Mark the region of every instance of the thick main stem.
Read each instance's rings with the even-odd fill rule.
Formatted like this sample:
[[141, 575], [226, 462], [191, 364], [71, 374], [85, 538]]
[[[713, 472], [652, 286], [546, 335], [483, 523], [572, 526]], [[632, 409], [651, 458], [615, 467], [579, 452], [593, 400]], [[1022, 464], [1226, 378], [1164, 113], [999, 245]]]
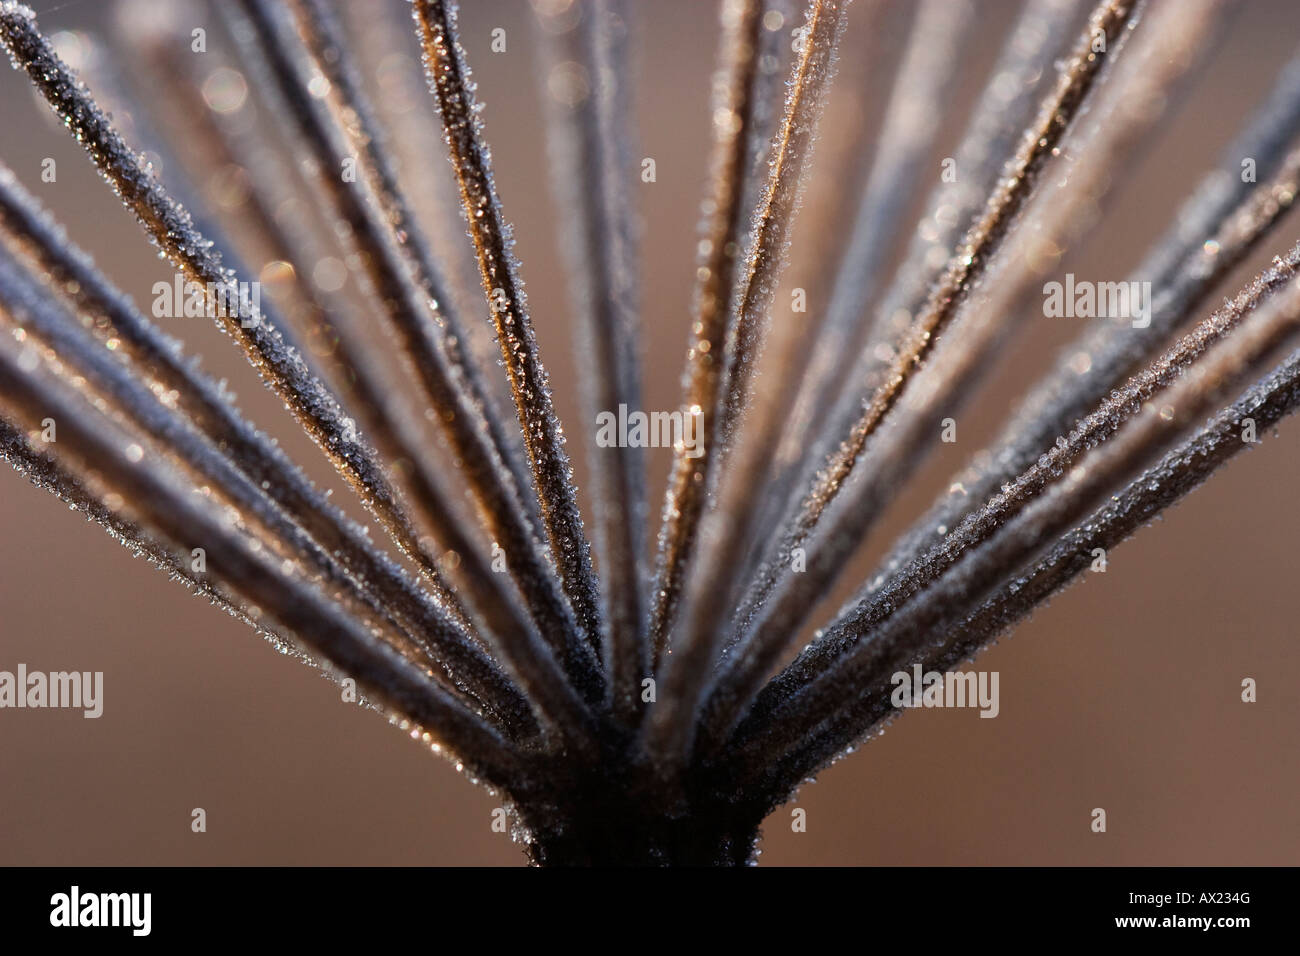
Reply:
[[608, 724], [596, 758], [560, 768], [548, 761], [546, 774], [531, 775], [536, 786], [509, 791], [517, 837], [534, 866], [740, 866], [755, 862], [759, 826], [772, 804], [736, 787], [726, 768], [697, 766], [686, 772], [668, 775], [641, 757], [633, 735], [613, 724]]
[[755, 863], [760, 818], [747, 808], [721, 803], [698, 806], [682, 816], [647, 814], [645, 806], [619, 792], [598, 786], [562, 806], [519, 810], [526, 833], [523, 840], [531, 864], [542, 866], [741, 866]]

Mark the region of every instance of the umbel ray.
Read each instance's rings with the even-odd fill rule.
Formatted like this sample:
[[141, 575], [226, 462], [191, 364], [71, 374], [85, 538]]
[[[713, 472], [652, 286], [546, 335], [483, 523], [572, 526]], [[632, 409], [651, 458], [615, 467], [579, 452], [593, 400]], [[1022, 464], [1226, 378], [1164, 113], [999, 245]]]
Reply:
[[[550, 162], [575, 314], [591, 514], [582, 515], [566, 442], [530, 314], [453, 2], [237, 0], [169, 11], [124, 4], [119, 41], [155, 83], [157, 128], [116, 129], [106, 107], [127, 97], [107, 55], [83, 56], [79, 78], [21, 3], [0, 2], [0, 41], [169, 264], [167, 316], [203, 314], [228, 334], [375, 520], [382, 543], [353, 522], [187, 355], [155, 308], [149, 315], [102, 273], [7, 167], [0, 171], [0, 452], [22, 474], [82, 512], [139, 555], [334, 679], [355, 681], [369, 703], [507, 801], [529, 859], [538, 864], [738, 864], [754, 861], [760, 821], [808, 779], [896, 717], [893, 674], [946, 670], [975, 655], [1273, 427], [1300, 403], [1300, 247], [1275, 236], [1300, 179], [1300, 60], [1287, 67], [1122, 286], [1145, 298], [1132, 321], [1097, 309], [1012, 416], [828, 622], [811, 620], [862, 544], [1016, 326], [1041, 309], [1042, 249], [1070, 247], [1086, 228], [1106, 229], [1107, 186], [1178, 99], [1193, 84], [1226, 15], [1217, 0], [1025, 0], [969, 113], [954, 157], [928, 168], [975, 3], [919, 0], [861, 175], [807, 314], [777, 303], [821, 115], [847, 35], [883, 15], [884, 2], [833, 0], [722, 0], [715, 77], [701, 98], [712, 136], [698, 234], [695, 285], [679, 408], [645, 411], [638, 355], [648, 330], [640, 315], [631, 46], [653, 5], [601, 0], [533, 4], [545, 61]], [[428, 83], [419, 109], [397, 114], [366, 80], [379, 34], [413, 29]], [[675, 448], [657, 529], [650, 516], [643, 447]], [[209, 209], [197, 187], [232, 166], [245, 172], [234, 209]], [[277, 209], [286, 182], [301, 177], [325, 230]], [[1222, 281], [1253, 253], [1273, 247], [1270, 265], [1216, 306]], [[458, 209], [428, 203], [427, 168], [449, 160]], [[336, 244], [354, 292], [312, 274], [325, 245]], [[679, 430], [611, 441], [629, 421]], [[280, 131], [274, 142], [242, 118], [255, 108]], [[454, 266], [456, 241], [468, 244], [476, 276]], [[918, 229], [906, 221], [910, 191], [924, 198]], [[369, 42], [353, 41], [359, 18], [374, 18]]]

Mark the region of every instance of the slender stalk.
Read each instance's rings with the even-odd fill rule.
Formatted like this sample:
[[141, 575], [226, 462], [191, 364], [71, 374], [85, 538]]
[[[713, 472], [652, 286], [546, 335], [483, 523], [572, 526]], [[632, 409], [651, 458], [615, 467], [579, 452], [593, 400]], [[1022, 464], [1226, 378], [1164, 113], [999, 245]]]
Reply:
[[[797, 679], [798, 691], [775, 708], [757, 707], [752, 711], [754, 723], [768, 726], [779, 722], [784, 734], [793, 726], [788, 717], [792, 708], [801, 710], [801, 727], [820, 722], [835, 705], [817, 689], [859, 679], [862, 663], [895, 635], [914, 626], [918, 609], [926, 605], [925, 614], [959, 614], [963, 600], [977, 598], [981, 572], [966, 573], [972, 564], [987, 575], [1016, 565], [1009, 557], [985, 546], [1011, 521], [1044, 499], [1052, 486], [1063, 516], [1053, 520], [1068, 522], [1088, 499], [1088, 492], [1074, 493], [1080, 485], [1099, 495], [1097, 468], [1082, 459], [1139, 415], [1145, 403], [1163, 393], [1190, 369], [1202, 367], [1208, 380], [1228, 378], [1230, 373], [1216, 368], [1213, 358], [1197, 363], [1251, 317], [1262, 334], [1243, 338], [1247, 346], [1225, 351], [1228, 369], [1246, 367], [1276, 345], [1276, 336], [1292, 334], [1300, 317], [1300, 289], [1295, 282], [1300, 269], [1299, 244], [1251, 281], [1233, 300], [1209, 317], [1127, 383], [1110, 394], [1057, 445], [909, 567], [896, 583], [858, 602], [837, 618], [814, 645], [817, 656], [830, 662]], [[1022, 547], [1036, 548], [1052, 536], [1055, 525], [1025, 521], [1032, 533], [1013, 538]], [[931, 620], [914, 632], [931, 640], [945, 632]], [[981, 548], [999, 557], [995, 565], [975, 554]], [[779, 694], [775, 680], [765, 695], [772, 702]], [[1184, 403], [1207, 401], [1194, 390]], [[1194, 386], [1209, 396], [1211, 389], [1193, 379]], [[935, 592], [933, 586], [943, 578], [949, 584]], [[1172, 397], [1164, 404], [1178, 408]], [[809, 702], [801, 708], [795, 702], [800, 699]], [[954, 586], [968, 589], [950, 594]], [[1276, 295], [1267, 308], [1260, 305]], [[954, 570], [969, 555], [961, 570]]]
[[[552, 180], [559, 207], [575, 214], [560, 217], [560, 245], [567, 251], [569, 282], [578, 322], [576, 355], [580, 358], [584, 412], [590, 424], [603, 412], [642, 408], [638, 361], [639, 329], [635, 220], [622, 172], [632, 168], [629, 53], [626, 42], [628, 4], [622, 0], [594, 0], [576, 21], [567, 25], [539, 10], [546, 39], [548, 78], [558, 81], [549, 98]], [[640, 681], [650, 672], [649, 654], [644, 632], [644, 530], [647, 514], [643, 455], [638, 448], [600, 447], [589, 428], [588, 454], [593, 484], [595, 550], [601, 568], [602, 602], [608, 626], [603, 654], [616, 708], [630, 724], [639, 705]]]
[[[1300, 400], [1298, 355], [1294, 354], [1278, 370], [1114, 495], [1106, 494], [1114, 481], [1177, 437], [1178, 426], [1196, 418], [1229, 390], [1240, 389], [1245, 373], [1256, 374], [1260, 364], [1300, 328], [1300, 287], [1293, 278], [1251, 317], [1238, 336], [1214, 350], [1170, 396], [1160, 413], [1148, 412], [1088, 458], [1089, 464], [1076, 479], [1036, 501], [1023, 517], [950, 576], [926, 600], [909, 604], [895, 619], [831, 673], [805, 689], [803, 706], [781, 716], [778, 734], [796, 745], [770, 749], [755, 769], [775, 788], [790, 787], [841, 749], [889, 712], [888, 671], [917, 656], [927, 657], [927, 668], [971, 656], [998, 632], [989, 630], [995, 621], [1002, 628], [1028, 610], [1027, 600], [1037, 604], [1094, 561], [1094, 547], [1111, 548], [1159, 511], [1201, 483], [1213, 470], [1246, 445], [1240, 429], [1247, 416], [1260, 428], [1270, 427]], [[1055, 541], [1045, 557], [1023, 574], [1010, 573], [1046, 542]], [[1099, 500], [1106, 503], [1072, 533], [1069, 526], [1085, 518]], [[833, 683], [838, 705], [828, 707], [824, 696]], [[846, 678], [853, 683], [847, 704], [842, 694]], [[924, 651], [938, 643], [940, 651]]]
[[676, 449], [658, 537], [658, 562], [651, 598], [649, 634], [654, 662], [657, 666], [681, 597], [687, 566], [693, 556], [708, 488], [716, 422], [714, 413], [723, 378], [722, 358], [728, 327], [728, 298], [734, 285], [743, 227], [743, 183], [750, 156], [748, 141], [756, 107], [761, 3], [757, 0], [727, 0], [720, 8], [722, 31], [711, 99], [712, 139], [708, 193], [703, 204], [689, 346], [683, 380], [685, 396], [682, 413], [697, 416], [697, 457], [688, 457], [686, 448]]
[[748, 244], [733, 305], [735, 315], [726, 340], [725, 378], [718, 408], [720, 456], [728, 455], [750, 397], [752, 376], [758, 364], [773, 301], [786, 262], [789, 240], [802, 192], [804, 172], [810, 158], [822, 109], [836, 67], [839, 43], [845, 29], [849, 0], [814, 0], [808, 5], [799, 52], [793, 69], [781, 122], [769, 152], [769, 172], [765, 188], [754, 213]]
[[[85, 148], [98, 168], [165, 255], [190, 280], [205, 288], [210, 301], [216, 302], [219, 294], [230, 307], [215, 308], [217, 323], [241, 344], [250, 361], [403, 549], [420, 559], [426, 577], [437, 573], [434, 559], [427, 554], [383, 473], [372, 449], [361, 440], [353, 420], [345, 415], [334, 396], [309, 369], [300, 352], [287, 346], [278, 328], [238, 293], [237, 276], [223, 266], [221, 256], [195, 227], [187, 211], [174, 200], [116, 132], [89, 95], [54, 54], [26, 8], [8, 4], [0, 8], [0, 40]], [[537, 671], [528, 682], [545, 696], [537, 700], [559, 724], [573, 732], [582, 724], [581, 706], [564, 682], [547, 678], [547, 658], [535, 648]]]
[[[585, 635], [588, 647], [599, 652], [603, 631], [598, 588], [578, 506], [562, 428], [553, 407], [548, 376], [542, 365], [515, 258], [511, 250], [512, 238], [500, 206], [465, 55], [457, 37], [455, 4], [432, 0], [416, 0], [414, 10], [424, 52], [426, 72], [445, 133], [479, 263], [483, 287], [496, 328], [540, 502], [550, 550], [578, 624], [578, 639]], [[577, 669], [580, 656], [571, 649], [567, 655], [571, 669]]]
[[805, 540], [844, 485], [874, 432], [898, 401], [915, 372], [922, 365], [1012, 227], [1016, 215], [1029, 196], [1062, 137], [1089, 98], [1089, 94], [1111, 56], [1092, 52], [1095, 37], [1102, 36], [1110, 49], [1134, 16], [1138, 0], [1102, 0], [1095, 9], [1068, 63], [1062, 68], [1056, 88], [1045, 101], [980, 217], [969, 232], [911, 328], [909, 335], [882, 381], [801, 502], [798, 513], [782, 536], [782, 553], [787, 553]]
[[[272, 208], [283, 200], [290, 178], [244, 122], [220, 123], [192, 91], [200, 85], [191, 57], [175, 55], [177, 45], [169, 35], [155, 37], [148, 30], [132, 32], [132, 40], [146, 59], [157, 61], [163, 75], [193, 76], [193, 83], [173, 84], [168, 95], [180, 100], [176, 113], [186, 138], [195, 141], [202, 165], [219, 169], [228, 164], [247, 163], [250, 171], [249, 196], [239, 226], [273, 258], [297, 265], [276, 292], [290, 296], [297, 312], [322, 329], [320, 334], [333, 343], [324, 359], [337, 381], [350, 392], [363, 427], [387, 461], [414, 465], [402, 470], [406, 491], [448, 555], [438, 566], [468, 598], [489, 642], [499, 649], [501, 659], [535, 675], [533, 681], [554, 683], [559, 679], [556, 664], [547, 661], [538, 639], [525, 637], [533, 632], [528, 610], [500, 575], [493, 574], [482, 550], [458, 516], [457, 504], [426, 463], [426, 431], [391, 384], [389, 370], [377, 367], [365, 336], [306, 277], [308, 264], [315, 261], [312, 238], [286, 224]], [[270, 83], [258, 83], [259, 91], [283, 111], [287, 109], [276, 97]]]
[[[914, 178], [914, 171], [927, 160], [943, 115], [948, 91], [962, 61], [962, 41], [974, 11], [971, 3], [946, 0], [925, 0], [918, 7], [880, 128], [875, 137], [875, 150], [822, 320], [808, 349], [795, 351], [805, 360], [796, 367], [781, 370], [780, 382], [799, 381], [801, 390], [810, 393], [795, 399], [817, 409], [825, 406], [830, 386], [844, 377], [846, 365], [860, 347], [862, 320], [876, 296], [876, 286], [912, 194], [900, 185]], [[745, 441], [755, 448], [747, 460], [769, 463], [778, 446], [787, 415], [768, 416], [761, 429], [746, 433]], [[790, 409], [792, 402], [774, 403], [778, 409]], [[816, 371], [802, 378], [805, 366]]]
[[[754, 543], [783, 516], [765, 505], [789, 493], [789, 484], [770, 481], [790, 407], [803, 407], [821, 414], [861, 346], [863, 318], [875, 299], [874, 287], [911, 194], [901, 186], [927, 158], [943, 112], [943, 100], [961, 62], [960, 45], [973, 11], [969, 3], [934, 0], [919, 6], [877, 139], [878, 144], [829, 296], [826, 313], [807, 346], [788, 348], [764, 377], [771, 394], [783, 395], [794, 388], [795, 400], [773, 402], [749, 424], [734, 458], [734, 469], [721, 482], [719, 497], [734, 528], [712, 551], [707, 562], [717, 568], [733, 569], [728, 579], [709, 581], [706, 590], [712, 594], [735, 593], [738, 582], [749, 582], [759, 571], [764, 548]], [[776, 277], [756, 277], [748, 284], [775, 289]], [[804, 436], [814, 430], [812, 422], [803, 422], [799, 432]], [[712, 632], [721, 628], [716, 620], [705, 623]], [[807, 365], [814, 373], [799, 380]]]
[[527, 703], [477, 644], [451, 608], [430, 597], [319, 492], [281, 450], [239, 416], [219, 387], [186, 362], [178, 343], [161, 333], [96, 269], [90, 260], [52, 221], [5, 167], [0, 166], [0, 228], [7, 244], [29, 258], [69, 300], [104, 345], [131, 357], [137, 369], [153, 380], [162, 401], [181, 410], [206, 438], [224, 453], [247, 479], [280, 507], [329, 556], [334, 556], [350, 573], [355, 584], [383, 604], [409, 636], [484, 701], [506, 709], [520, 726], [529, 725]]
[[[275, 10], [259, 0], [241, 2], [266, 58], [267, 67], [311, 151], [318, 157], [316, 182], [331, 199], [390, 321], [441, 425], [489, 532], [506, 554], [506, 572], [517, 584], [534, 616], [536, 629], [517, 619], [508, 593], [494, 600], [489, 594], [479, 605], [480, 614], [496, 619], [493, 629], [500, 640], [509, 640], [514, 631], [523, 630], [528, 646], [537, 643], [531, 635], [540, 634], [588, 705], [600, 700], [602, 682], [596, 658], [574, 635], [573, 617], [530, 524], [519, 490], [482, 421], [483, 408], [468, 385], [459, 350], [451, 349], [455, 335], [444, 335], [435, 324], [442, 320], [432, 288], [419, 282], [415, 256], [403, 252], [402, 230], [392, 227], [394, 196], [384, 199], [387, 177], [373, 170], [365, 153], [359, 158], [349, 152], [355, 145], [321, 99], [312, 94], [312, 67], [294, 46]], [[474, 551], [467, 541], [465, 577], [489, 589], [502, 587], [500, 575], [493, 573], [483, 549]], [[449, 514], [434, 527], [447, 542], [460, 533]], [[348, 161], [356, 164], [360, 179], [352, 184], [341, 173]], [[549, 670], [539, 647], [523, 652]], [[438, 486], [426, 479], [419, 486], [432, 498]], [[431, 517], [444, 516], [446, 509], [435, 509]]]
[[[752, 222], [753, 212], [757, 210], [767, 189], [772, 152], [783, 117], [789, 76], [789, 62], [799, 54], [792, 49], [791, 30], [797, 9], [803, 6], [804, 0], [763, 0], [755, 53], [756, 61], [750, 87], [750, 104], [745, 139], [748, 156], [741, 184], [741, 207]], [[733, 298], [737, 293], [743, 273], [737, 276], [737, 287], [732, 291]], [[868, 7], [873, 7], [878, 0], [864, 0]]]
[[[1041, 88], [1050, 79], [1053, 62], [1065, 53], [1084, 0], [1028, 0], [989, 75], [996, 80], [985, 86], [953, 158], [956, 174], [951, 182], [940, 181], [932, 190], [905, 257], [873, 311], [874, 317], [865, 310], [873, 297], [871, 277], [847, 259], [837, 272], [827, 311], [833, 315], [846, 308], [847, 320], [866, 320], [856, 352], [834, 336], [818, 333], [816, 351], [808, 357], [794, 401], [779, 403], [779, 440], [765, 472], [766, 502], [750, 523], [760, 529], [779, 523], [807, 465], [810, 448], [834, 447], [808, 437], [827, 434], [825, 408], [838, 406], [834, 396], [850, 389], [852, 382], [860, 392], [882, 343], [897, 340], [925, 303], [937, 271], [935, 264], [949, 262], [965, 230], [982, 208], [1042, 96]], [[868, 249], [877, 241], [874, 220], [863, 213], [854, 224], [849, 250]], [[910, 118], [903, 111], [919, 94], [899, 86], [900, 123]], [[900, 176], [882, 171], [878, 181], [895, 190]], [[761, 552], [753, 551], [747, 569], [755, 574]], [[896, 138], [882, 136], [882, 149]], [[853, 359], [851, 368], [843, 366], [846, 359]], [[903, 170], [902, 162], [887, 164]]]
[[520, 760], [509, 744], [478, 717], [428, 679], [428, 675], [335, 606], [298, 573], [287, 573], [281, 560], [227, 521], [224, 510], [194, 493], [192, 487], [162, 461], [134, 456], [132, 437], [46, 372], [32, 351], [9, 336], [0, 336], [0, 400], [9, 416], [33, 425], [48, 416], [58, 421], [57, 455], [82, 473], [94, 471], [121, 501], [129, 501], [156, 532], [181, 546], [198, 539], [204, 542], [209, 573], [222, 579], [244, 599], [294, 634], [331, 666], [354, 678], [367, 696], [418, 725], [455, 754], [475, 774], [500, 786], [523, 775]]
[[[734, 319], [726, 340], [722, 389], [716, 406], [717, 428], [703, 440], [715, 442], [711, 455], [726, 458], [736, 424], [748, 402], [750, 376], [760, 350], [764, 326], [784, 262], [789, 226], [798, 203], [803, 167], [810, 152], [825, 91], [832, 76], [837, 48], [844, 29], [847, 3], [814, 0], [809, 5], [801, 51], [796, 62], [783, 120], [773, 149], [768, 187], [754, 216], [751, 241], [743, 263]], [[665, 695], [673, 704], [651, 714], [644, 744], [654, 759], [669, 763], [684, 759], [691, 742], [699, 700], [708, 681], [708, 665], [722, 643], [717, 623], [724, 615], [733, 571], [742, 557], [744, 525], [733, 516], [749, 513], [744, 506], [720, 510], [703, 518], [702, 538], [710, 542], [700, 561], [699, 574], [688, 587], [680, 637], [672, 641], [672, 657], [665, 662], [662, 679]], [[743, 463], [721, 476], [720, 503], [738, 496], [752, 504], [760, 489], [748, 479], [754, 470]]]
[[[1174, 218], [1174, 225], [1130, 277], [1130, 281], [1149, 276], [1155, 293], [1149, 325], [1140, 329], [1105, 320], [1062, 350], [1053, 368], [1029, 393], [992, 445], [973, 459], [976, 463], [953, 477], [952, 492], [938, 499], [927, 514], [902, 536], [881, 563], [882, 573], [891, 574], [908, 563], [948, 528], [955, 527], [975, 503], [989, 498], [1004, 480], [1008, 482], [1127, 375], [1136, 369], [1206, 298], [1216, 285], [1270, 234], [1291, 207], [1298, 188], [1300, 124], [1300, 60], [1294, 58], [1273, 93]], [[1232, 173], [1245, 156], [1254, 159], [1260, 183]]]

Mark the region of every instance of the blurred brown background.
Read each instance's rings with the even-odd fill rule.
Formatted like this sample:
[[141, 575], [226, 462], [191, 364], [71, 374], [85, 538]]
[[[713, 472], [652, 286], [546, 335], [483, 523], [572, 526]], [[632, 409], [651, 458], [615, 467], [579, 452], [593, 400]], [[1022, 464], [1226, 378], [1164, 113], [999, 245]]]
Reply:
[[[1001, 715], [985, 721], [969, 710], [916, 712], [801, 791], [792, 804], [808, 811], [808, 832], [792, 834], [788, 806], [768, 820], [762, 845], [763, 864], [1294, 864], [1299, 862], [1300, 717], [1294, 543], [1300, 536], [1295, 476], [1300, 463], [1300, 424], [1291, 421], [1111, 558], [1110, 572], [1073, 588], [980, 660], [980, 668], [1001, 672]], [[100, 531], [6, 470], [0, 477], [0, 669], [104, 671], [104, 717], [92, 721], [68, 711], [0, 710], [0, 864], [518, 864], [520, 851], [489, 825], [495, 801], [376, 717], [340, 703], [337, 689], [129, 556]], [[697, 207], [706, 169], [707, 93], [716, 37], [715, 4], [691, 0], [637, 0], [638, 155], [656, 158], [658, 182], [636, 186], [644, 219], [644, 328], [648, 408], [673, 408], [686, 337]], [[1114, 170], [1112, 216], [1070, 263], [1078, 274], [1122, 275], [1219, 152], [1300, 39], [1300, 9], [1290, 0], [1240, 0], [1184, 105], [1171, 115], [1134, 166]], [[523, 0], [474, 0], [461, 14], [506, 208], [515, 228], [534, 318], [566, 422], [578, 421], [569, 321], [546, 175], [539, 70], [529, 12]], [[0, 155], [109, 272], [147, 306], [150, 285], [171, 274], [15, 71], [0, 71]], [[847, 201], [840, 130], [877, 115], [883, 76], [906, 36], [904, 2], [870, 25], [856, 5], [815, 163], [808, 212]], [[962, 419], [961, 442], [940, 448], [891, 513], [857, 572], [984, 440], [1072, 326], [1030, 321]], [[239, 394], [241, 405], [332, 487], [314, 452], [222, 337], [194, 319], [176, 329]], [[977, 26], [953, 107], [969, 103], [1016, 7], [1002, 0], [978, 0]], [[38, 0], [44, 29], [98, 31], [112, 20], [113, 0]], [[1293, 216], [1245, 271], [1296, 239]], [[656, 515], [668, 461], [652, 459], [651, 504]], [[935, 157], [950, 155], [962, 123], [947, 125]], [[58, 184], [40, 183], [40, 160], [58, 159]], [[1093, 807], [1107, 808], [1109, 833], [1089, 832]], [[1240, 703], [1240, 681], [1258, 680], [1259, 703]], [[507, 29], [507, 53], [488, 50], [494, 27]], [[207, 833], [189, 830], [194, 807], [207, 811]]]

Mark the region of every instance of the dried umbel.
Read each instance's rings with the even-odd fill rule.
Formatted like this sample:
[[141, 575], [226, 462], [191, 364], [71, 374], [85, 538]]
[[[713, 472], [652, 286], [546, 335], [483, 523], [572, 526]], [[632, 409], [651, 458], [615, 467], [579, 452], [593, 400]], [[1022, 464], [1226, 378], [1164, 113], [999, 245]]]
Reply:
[[[1300, 352], [1285, 355], [1300, 322], [1299, 244], [1215, 310], [1217, 284], [1266, 239], [1292, 203], [1300, 176], [1300, 66], [1291, 66], [1132, 276], [1134, 313], [1095, 321], [1046, 374], [994, 442], [894, 547], [863, 588], [791, 659], [811, 614], [933, 439], [933, 425], [970, 393], [981, 365], [1037, 295], [1034, 248], [1073, 242], [1107, 179], [1193, 75], [1224, 12], [1217, 1], [1026, 0], [952, 161], [960, 176], [906, 176], [932, 148], [971, 3], [920, 0], [849, 229], [826, 276], [825, 314], [764, 356], [794, 221], [847, 19], [847, 0], [722, 0], [719, 60], [708, 107], [713, 138], [680, 409], [659, 418], [680, 427], [653, 567], [647, 562], [649, 512], [639, 443], [590, 441], [592, 548], [516, 261], [453, 2], [409, 3], [427, 77], [426, 108], [384, 133], [386, 103], [371, 104], [348, 30], [327, 0], [240, 0], [167, 18], [128, 9], [125, 39], [167, 92], [169, 132], [201, 146], [185, 158], [196, 181], [232, 164], [249, 170], [238, 215], [201, 226], [144, 157], [169, 143], [127, 141], [100, 104], [121, 95], [105, 62], [88, 65], [89, 88], [61, 61], [25, 6], [0, 3], [0, 39], [180, 277], [178, 287], [232, 337], [387, 534], [392, 552], [353, 523], [78, 248], [7, 169], [0, 171], [0, 441], [5, 459], [156, 565], [336, 678], [355, 680], [371, 703], [508, 800], [529, 855], [537, 863], [747, 863], [761, 819], [808, 778], [895, 716], [894, 673], [943, 670], [976, 653], [1223, 464], [1300, 403]], [[628, 48], [637, 10], [617, 0], [535, 4], [549, 65], [552, 162], [579, 331], [586, 422], [642, 408]], [[334, 296], [304, 278], [321, 242], [308, 223], [276, 213], [276, 193], [301, 159], [320, 208], [355, 275], [361, 293]], [[388, 143], [429, 163], [438, 149], [451, 160], [462, 219], [450, 227], [427, 183], [398, 177]], [[281, 128], [293, 162], [233, 120], [248, 90]], [[186, 56], [187, 24], [199, 17], [221, 30], [233, 68]], [[890, 248], [917, 182], [927, 190], [924, 227], [896, 258]], [[403, 3], [342, 5], [380, 19], [378, 31], [400, 29]], [[265, 301], [247, 292], [269, 267], [283, 278]], [[232, 248], [256, 249], [270, 266], [246, 272]], [[459, 258], [451, 242], [467, 231], [471, 254]], [[1226, 175], [1251, 156], [1252, 176]]]

